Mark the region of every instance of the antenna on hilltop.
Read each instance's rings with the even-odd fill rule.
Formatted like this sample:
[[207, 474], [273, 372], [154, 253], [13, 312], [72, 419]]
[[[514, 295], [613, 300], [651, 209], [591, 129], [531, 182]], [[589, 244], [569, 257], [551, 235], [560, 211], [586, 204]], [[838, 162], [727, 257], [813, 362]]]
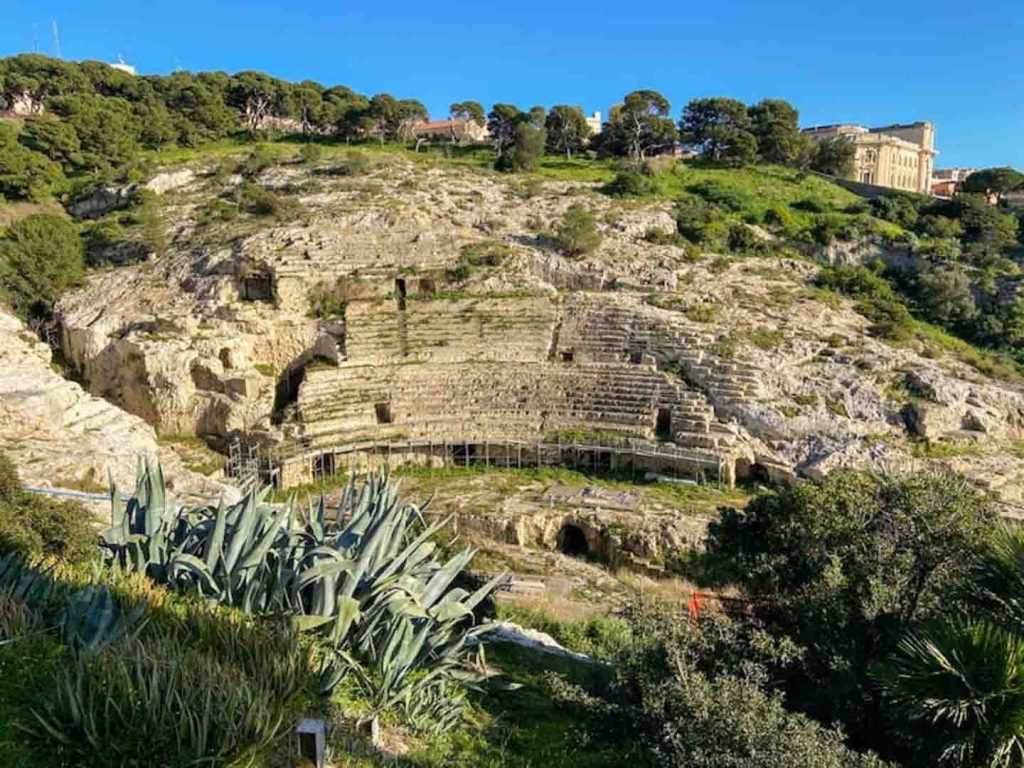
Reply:
[[61, 47], [58, 26], [56, 20], [52, 18], [52, 30], [56, 54], [57, 59], [62, 57]]

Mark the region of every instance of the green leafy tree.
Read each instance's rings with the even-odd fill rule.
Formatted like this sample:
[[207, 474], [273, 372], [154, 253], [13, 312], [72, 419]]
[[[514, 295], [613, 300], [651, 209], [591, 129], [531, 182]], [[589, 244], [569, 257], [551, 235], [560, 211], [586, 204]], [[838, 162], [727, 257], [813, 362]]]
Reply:
[[328, 90], [325, 94], [324, 100], [325, 108], [325, 121], [331, 125], [338, 136], [348, 141], [358, 140], [368, 136], [373, 126], [373, 120], [370, 114], [370, 102], [366, 97], [355, 93], [345, 87], [339, 86]]
[[570, 256], [578, 256], [587, 254], [597, 249], [602, 241], [602, 237], [596, 226], [596, 219], [590, 210], [578, 203], [574, 203], [565, 212], [555, 232], [555, 243], [559, 250]]
[[609, 118], [596, 142], [599, 149], [612, 154], [627, 155], [635, 160], [643, 160], [649, 155], [671, 147], [677, 136], [676, 128], [670, 117], [670, 103], [663, 95], [653, 90], [645, 89], [632, 92], [626, 95], [621, 105], [617, 105], [610, 110]]
[[293, 90], [294, 111], [302, 126], [303, 133], [309, 134], [323, 124], [324, 98], [325, 89], [318, 83], [307, 80], [296, 85]]
[[186, 72], [176, 72], [158, 82], [157, 91], [171, 114], [177, 136], [177, 141], [186, 146], [195, 146], [205, 141], [227, 136], [238, 128], [238, 113], [227, 104], [227, 87], [229, 82], [226, 75], [223, 79], [207, 73], [197, 75]]
[[412, 99], [399, 100], [386, 93], [376, 95], [369, 100], [368, 115], [381, 142], [385, 140], [394, 141], [407, 141], [411, 136], [411, 128], [414, 123], [424, 120], [428, 117], [428, 112], [422, 103]]
[[42, 154], [51, 160], [60, 164], [65, 172], [70, 172], [82, 165], [81, 144], [73, 126], [67, 122], [49, 117], [33, 117], [24, 121], [19, 140], [23, 145], [34, 151]]
[[499, 170], [514, 171], [528, 171], [533, 169], [544, 152], [546, 141], [545, 116], [543, 108], [534, 106], [528, 113], [519, 113], [515, 119], [512, 145], [497, 158], [495, 165]]
[[571, 159], [573, 152], [579, 152], [585, 147], [590, 134], [590, 128], [586, 121], [585, 115], [580, 107], [565, 105], [555, 105], [546, 117], [547, 143], [548, 149], [552, 152], [564, 153], [566, 159]]
[[452, 103], [449, 108], [449, 113], [452, 118], [463, 119], [473, 122], [480, 126], [484, 126], [487, 120], [484, 108], [479, 102], [473, 101], [464, 101], [460, 102]]
[[966, 255], [980, 265], [991, 263], [1002, 254], [1015, 246], [1017, 242], [1019, 222], [1015, 216], [1001, 211], [995, 206], [988, 205], [982, 195], [964, 194], [959, 196], [951, 204], [954, 215], [958, 218], [964, 230], [962, 240]]
[[155, 97], [149, 97], [132, 103], [134, 122], [138, 129], [138, 142], [146, 148], [156, 149], [175, 142], [178, 137], [178, 131], [174, 117], [164, 103]]
[[16, 131], [11, 125], [0, 123], [0, 197], [42, 201], [67, 188], [66, 179], [60, 165], [45, 156], [22, 145], [18, 141]]
[[953, 327], [973, 320], [979, 312], [972, 291], [971, 279], [961, 267], [950, 265], [925, 264], [918, 271], [914, 279], [914, 286], [917, 303], [925, 317], [931, 322], [947, 327]]
[[782, 165], [799, 165], [806, 141], [799, 129], [799, 114], [795, 107], [783, 100], [775, 99], [764, 99], [748, 109], [752, 132], [756, 138], [758, 155], [764, 162]]
[[983, 193], [991, 192], [1001, 196], [1024, 183], [1024, 174], [1010, 167], [998, 167], [979, 170], [971, 174], [962, 184], [961, 191], [969, 193]]
[[744, 510], [725, 509], [709, 529], [708, 549], [710, 560], [737, 579], [749, 597], [769, 607], [771, 614], [779, 617], [777, 628], [806, 650], [803, 665], [788, 687], [793, 702], [825, 722], [841, 721], [863, 738], [871, 738], [874, 694], [869, 679], [870, 664], [885, 657], [915, 621], [949, 612], [948, 595], [968, 579], [972, 562], [987, 544], [996, 516], [991, 503], [962, 478], [945, 472], [927, 471], [905, 476], [877, 475], [838, 470], [819, 483], [803, 483], [758, 495]]
[[121, 98], [100, 96], [92, 94], [75, 94], [51, 100], [53, 110], [70, 124], [79, 139], [84, 166], [97, 171], [120, 167], [132, 160], [138, 150], [137, 139], [138, 130], [130, 104]]
[[231, 78], [227, 93], [228, 103], [239, 111], [243, 116], [249, 133], [254, 134], [261, 128], [266, 118], [273, 114], [273, 108], [279, 97], [280, 82], [262, 72], [244, 71]]
[[855, 157], [856, 149], [852, 143], [840, 137], [828, 137], [817, 142], [809, 166], [816, 171], [839, 178], [849, 179], [853, 177], [855, 169]]
[[50, 214], [37, 214], [19, 220], [10, 226], [0, 243], [0, 296], [19, 316], [44, 315], [50, 311], [57, 298], [68, 289], [82, 282], [84, 275], [83, 247], [75, 226], [64, 217]]
[[679, 125], [679, 129], [684, 142], [692, 146], [705, 157], [715, 161], [726, 160], [735, 164], [749, 163], [756, 157], [758, 147], [746, 106], [737, 100], [723, 97], [693, 99], [685, 108]]
[[523, 112], [515, 105], [503, 103], [496, 103], [492, 108], [487, 117], [487, 126], [496, 152], [499, 158], [512, 147], [516, 139], [516, 128], [523, 118]]

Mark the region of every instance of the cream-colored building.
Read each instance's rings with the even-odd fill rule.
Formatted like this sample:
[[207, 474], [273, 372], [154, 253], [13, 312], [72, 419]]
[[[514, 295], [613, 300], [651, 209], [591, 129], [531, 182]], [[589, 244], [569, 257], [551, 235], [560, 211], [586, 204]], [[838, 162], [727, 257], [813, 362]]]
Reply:
[[938, 153], [934, 148], [935, 128], [929, 121], [902, 125], [895, 125], [873, 128], [849, 124], [832, 125], [805, 129], [804, 133], [813, 139], [818, 140], [839, 136], [855, 144], [855, 180], [864, 183], [924, 194], [930, 194], [934, 159]]

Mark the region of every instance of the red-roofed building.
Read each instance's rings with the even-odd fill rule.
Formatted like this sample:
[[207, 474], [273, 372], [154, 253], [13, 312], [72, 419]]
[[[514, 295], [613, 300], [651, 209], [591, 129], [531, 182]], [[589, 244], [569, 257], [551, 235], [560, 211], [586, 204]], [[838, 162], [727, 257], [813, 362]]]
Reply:
[[449, 118], [444, 120], [439, 120], [417, 123], [412, 126], [412, 133], [417, 140], [457, 143], [480, 143], [486, 141], [489, 137], [489, 132], [485, 126], [480, 125], [474, 121], [463, 118]]

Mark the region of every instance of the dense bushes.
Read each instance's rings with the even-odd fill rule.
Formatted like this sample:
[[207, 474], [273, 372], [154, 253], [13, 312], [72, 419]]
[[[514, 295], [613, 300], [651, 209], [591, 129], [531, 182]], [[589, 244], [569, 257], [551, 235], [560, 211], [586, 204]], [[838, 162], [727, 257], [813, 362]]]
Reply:
[[67, 189], [66, 178], [59, 164], [50, 159], [45, 155], [27, 148], [18, 143], [16, 129], [11, 125], [0, 121], [0, 202], [3, 198], [42, 201]]
[[641, 750], [638, 763], [676, 768], [717, 768], [721, 766], [784, 768], [801, 765], [841, 768], [883, 765], [875, 757], [851, 752], [839, 731], [827, 730], [805, 716], [787, 711], [779, 694], [770, 689], [777, 670], [795, 662], [797, 650], [792, 644], [774, 639], [755, 621], [710, 613], [697, 622], [679, 610], [640, 604], [631, 607], [626, 615], [633, 641], [618, 658], [611, 683], [597, 696], [559, 681], [551, 682], [556, 698], [590, 709], [590, 737], [596, 740], [634, 740]]
[[911, 336], [914, 328], [911, 314], [905, 303], [897, 295], [890, 284], [878, 274], [863, 266], [856, 267], [830, 267], [821, 269], [818, 279], [819, 285], [843, 293], [856, 299], [856, 309], [873, 323], [871, 331], [881, 337], [894, 340], [906, 339]]
[[81, 283], [84, 276], [84, 263], [83, 246], [76, 227], [64, 217], [50, 214], [36, 214], [17, 221], [8, 230], [0, 241], [0, 299], [6, 303], [20, 316], [45, 315], [64, 291]]
[[654, 193], [657, 189], [657, 183], [653, 177], [636, 168], [623, 168], [617, 172], [615, 178], [606, 188], [606, 192], [615, 197], [632, 198], [643, 197]]
[[831, 473], [821, 484], [804, 483], [760, 495], [744, 510], [723, 510], [720, 520], [709, 527], [708, 558], [714, 569], [737, 580], [748, 596], [762, 603], [775, 632], [789, 638], [805, 650], [800, 664], [787, 672], [788, 701], [825, 722], [841, 721], [862, 742], [877, 744], [877, 693], [870, 679], [871, 665], [892, 651], [905, 632], [926, 619], [947, 614], [958, 591], [970, 578], [972, 563], [987, 547], [996, 517], [992, 503], [960, 477], [935, 471], [903, 476], [872, 475], [844, 471]]
[[28, 557], [60, 557], [73, 562], [81, 561], [96, 554], [98, 539], [91, 527], [89, 513], [78, 504], [54, 501], [25, 491], [12, 462], [0, 453], [0, 555], [18, 553]]

